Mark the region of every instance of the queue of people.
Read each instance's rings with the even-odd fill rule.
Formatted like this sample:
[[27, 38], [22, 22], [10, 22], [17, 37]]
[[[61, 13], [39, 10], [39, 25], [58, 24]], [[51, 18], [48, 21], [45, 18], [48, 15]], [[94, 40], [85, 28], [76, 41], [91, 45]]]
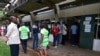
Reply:
[[[19, 44], [21, 43], [24, 53], [27, 54], [27, 42], [29, 38], [30, 33], [29, 35], [29, 33], [30, 31], [28, 27], [23, 23], [22, 24], [19, 28], [18, 30], [17, 23], [17, 18], [15, 16], [11, 16], [10, 19], [11, 23], [8, 25], [7, 30], [6, 39], [7, 37], [7, 43], [10, 47], [11, 52], [11, 56], [18, 56], [19, 54]], [[41, 23], [39, 27], [36, 22], [34, 22], [32, 28], [32, 34], [33, 40], [32, 49], [39, 49], [40, 51], [39, 52], [41, 56], [47, 56], [47, 47], [49, 47], [49, 40], [50, 28], [48, 31], [46, 24], [47, 23]], [[60, 24], [60, 22], [56, 23], [55, 22], [51, 28], [51, 33], [53, 36], [53, 44], [52, 44], [56, 49], [60, 44], [65, 45], [66, 45], [66, 41], [68, 37], [67, 34], [68, 34], [68, 30], [69, 30], [67, 26], [64, 24], [66, 23]], [[76, 45], [77, 41], [76, 36], [77, 38], [76, 33], [77, 35], [77, 29], [78, 29], [76, 25], [73, 24], [71, 27], [71, 35], [72, 33], [71, 38], [72, 44]], [[40, 38], [40, 40], [38, 35], [39, 31], [41, 36]]]
[[[8, 26], [7, 28], [7, 32], [5, 36], [6, 36], [7, 40], [6, 42], [8, 46], [9, 45], [11, 53], [11, 56], [19, 56], [19, 44], [22, 44], [22, 47], [25, 54], [27, 54], [27, 41], [29, 37], [29, 31], [30, 31], [28, 27], [24, 25], [26, 24], [23, 23], [19, 28], [18, 30], [17, 23], [17, 18], [14, 16], [12, 16], [9, 18], [11, 22]], [[43, 56], [44, 53], [44, 56], [48, 55], [47, 54], [47, 51], [46, 50], [49, 43], [48, 37], [48, 33], [49, 33], [47, 29], [46, 29], [44, 24], [41, 24], [40, 27], [41, 39], [39, 43], [38, 39], [38, 33], [37, 35], [38, 31], [38, 27], [34, 24], [32, 28], [33, 28], [33, 37], [34, 35], [33, 42], [33, 48], [39, 48], [40, 52], [40, 55]], [[39, 44], [39, 47], [38, 45]]]

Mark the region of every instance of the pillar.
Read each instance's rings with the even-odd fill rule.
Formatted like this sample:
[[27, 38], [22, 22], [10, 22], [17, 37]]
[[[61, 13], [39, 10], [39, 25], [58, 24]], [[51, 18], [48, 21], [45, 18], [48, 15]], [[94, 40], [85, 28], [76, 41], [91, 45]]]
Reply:
[[32, 24], [36, 19], [36, 17], [34, 13], [34, 12], [30, 12], [31, 18], [32, 22], [31, 20]]
[[[34, 22], [36, 19], [34, 12], [30, 12], [31, 19], [31, 29]], [[32, 38], [32, 35], [33, 37], [32, 31], [33, 33], [32, 28], [31, 30], [31, 34], [30, 32]]]
[[55, 20], [60, 21], [60, 9], [58, 4], [56, 4], [55, 13]]
[[22, 24], [22, 17], [20, 16], [18, 16], [19, 24]]

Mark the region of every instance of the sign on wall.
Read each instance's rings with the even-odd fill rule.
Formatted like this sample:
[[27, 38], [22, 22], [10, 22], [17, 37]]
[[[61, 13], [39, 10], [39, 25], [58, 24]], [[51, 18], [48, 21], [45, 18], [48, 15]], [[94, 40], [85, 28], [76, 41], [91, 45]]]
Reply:
[[85, 26], [84, 32], [91, 32], [91, 24], [90, 24], [92, 17], [86, 17], [84, 22], [83, 23]]

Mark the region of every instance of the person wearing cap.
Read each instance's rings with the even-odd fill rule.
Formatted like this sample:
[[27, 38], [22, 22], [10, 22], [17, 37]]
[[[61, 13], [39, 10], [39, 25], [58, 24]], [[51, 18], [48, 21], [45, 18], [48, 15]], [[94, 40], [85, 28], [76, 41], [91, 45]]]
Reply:
[[17, 18], [15, 16], [11, 16], [10, 19], [11, 23], [8, 25], [7, 30], [7, 35], [6, 33], [7, 41], [6, 40], [8, 46], [9, 44], [10, 47], [10, 49], [11, 53], [10, 51], [11, 55], [12, 56], [19, 56], [19, 48], [20, 40], [19, 35], [19, 31], [17, 27]]
[[19, 32], [21, 33], [19, 33], [21, 41], [22, 47], [24, 51], [25, 54], [27, 54], [27, 42], [29, 35], [29, 28], [26, 26], [25, 25], [23, 22], [22, 24], [19, 28]]

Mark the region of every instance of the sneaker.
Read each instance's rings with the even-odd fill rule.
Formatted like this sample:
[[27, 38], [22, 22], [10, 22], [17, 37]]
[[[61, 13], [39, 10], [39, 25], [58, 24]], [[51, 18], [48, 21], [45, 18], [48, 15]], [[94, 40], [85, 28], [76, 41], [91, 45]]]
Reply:
[[76, 45], [71, 45], [74, 47]]
[[57, 48], [57, 46], [53, 47], [56, 48]]

